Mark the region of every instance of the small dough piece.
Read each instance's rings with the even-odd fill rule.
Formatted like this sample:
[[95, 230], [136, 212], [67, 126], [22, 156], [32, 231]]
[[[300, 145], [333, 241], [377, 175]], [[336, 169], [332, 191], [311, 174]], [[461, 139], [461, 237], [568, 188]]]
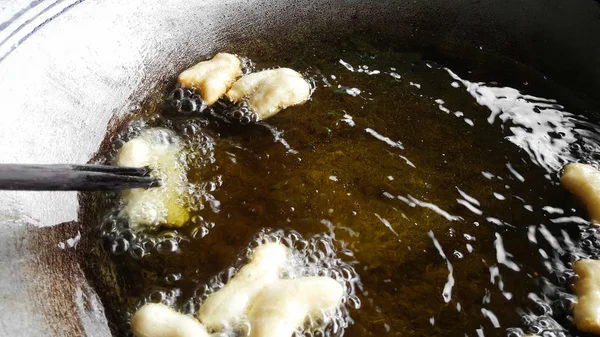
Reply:
[[238, 320], [245, 314], [251, 301], [259, 292], [272, 283], [278, 280], [282, 267], [287, 263], [289, 251], [286, 247], [278, 243], [267, 243], [257, 247], [254, 252], [250, 262], [239, 270], [239, 271], [223, 288], [212, 294], [204, 301], [199, 311], [198, 317], [203, 324], [211, 331], [215, 331], [234, 324]]
[[179, 313], [167, 306], [162, 304], [151, 303], [143, 306], [131, 317], [131, 329], [136, 337], [209, 337], [206, 329], [199, 321], [192, 317]]
[[583, 203], [586, 208], [591, 221], [600, 225], [600, 171], [589, 165], [578, 163], [573, 163], [565, 166], [564, 171], [560, 179], [561, 185], [578, 198]]
[[181, 227], [186, 223], [189, 217], [189, 211], [179, 198], [185, 191], [187, 183], [187, 177], [185, 169], [179, 158], [182, 150], [179, 140], [172, 131], [160, 128], [143, 130], [139, 136], [125, 143], [113, 160], [113, 164], [117, 166], [138, 167], [151, 167], [152, 175], [161, 179], [162, 186], [148, 189], [139, 188], [125, 190], [121, 192], [123, 206], [122, 215], [127, 218], [131, 227], [164, 225], [168, 227]]
[[232, 54], [224, 53], [219, 53], [211, 59], [201, 62], [184, 71], [179, 75], [178, 80], [179, 84], [186, 88], [195, 88], [199, 90], [203, 100], [209, 106], [215, 103], [218, 99], [224, 95], [234, 82], [242, 73], [242, 62], [238, 57]]
[[290, 106], [302, 104], [308, 100], [310, 96], [310, 86], [298, 72], [288, 68], [281, 68], [277, 69], [267, 70], [247, 75], [236, 81], [227, 93], [229, 100], [233, 102], [237, 102], [245, 98], [248, 100], [248, 105], [253, 112], [257, 113], [260, 119], [266, 119], [276, 114], [280, 111]]
[[574, 291], [577, 297], [577, 302], [573, 307], [573, 316], [575, 325], [580, 331], [589, 332], [600, 335], [600, 260], [584, 259], [576, 262], [573, 266], [574, 272], [580, 277], [573, 286]]
[[324, 311], [334, 309], [340, 305], [344, 293], [342, 285], [330, 277], [303, 277], [301, 278], [279, 280], [263, 290], [253, 302], [248, 313], [251, 331], [250, 337], [291, 337], [294, 331], [301, 326], [309, 316], [314, 318], [321, 317]]

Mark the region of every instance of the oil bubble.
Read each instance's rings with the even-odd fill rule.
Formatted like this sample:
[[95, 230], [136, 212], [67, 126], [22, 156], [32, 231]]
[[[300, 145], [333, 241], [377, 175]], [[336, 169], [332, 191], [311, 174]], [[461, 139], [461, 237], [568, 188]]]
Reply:
[[182, 276], [178, 273], [172, 273], [174, 274], [169, 274], [164, 278], [164, 282], [168, 284], [172, 284], [180, 280]]
[[139, 245], [137, 244], [133, 245], [132, 245], [129, 251], [132, 258], [139, 260], [143, 258], [147, 254], [146, 250]]
[[155, 249], [159, 254], [169, 255], [170, 254], [176, 253], [179, 249], [179, 244], [177, 240], [172, 238], [171, 238], [159, 242], [156, 246]]
[[199, 226], [192, 229], [191, 233], [191, 237], [194, 238], [202, 238], [206, 236], [209, 232], [208, 228], [207, 228], [204, 226]]
[[161, 291], [153, 291], [149, 296], [149, 301], [153, 303], [162, 303], [166, 298], [165, 292]]
[[130, 241], [131, 241], [135, 240], [136, 236], [134, 232], [130, 229], [126, 229], [121, 231], [119, 236], [125, 240]]
[[122, 238], [116, 238], [115, 240], [111, 242], [109, 248], [110, 252], [114, 255], [120, 255], [128, 251], [129, 247], [129, 242], [126, 240]]
[[185, 315], [192, 315], [199, 310], [199, 306], [195, 300], [191, 299], [187, 301], [181, 306], [181, 313]]
[[506, 337], [520, 337], [524, 335], [524, 333], [522, 329], [518, 328], [510, 328], [506, 329]]

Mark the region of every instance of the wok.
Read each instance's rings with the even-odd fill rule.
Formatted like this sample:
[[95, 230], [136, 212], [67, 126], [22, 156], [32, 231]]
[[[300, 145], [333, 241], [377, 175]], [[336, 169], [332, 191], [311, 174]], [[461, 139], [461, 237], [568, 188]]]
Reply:
[[[0, 161], [7, 163], [84, 163], [94, 156], [106, 133], [147, 97], [162, 89], [175, 73], [204, 55], [210, 55], [224, 47], [243, 43], [282, 49], [310, 37], [339, 36], [340, 41], [355, 34], [367, 35], [405, 47], [453, 52], [466, 58], [483, 53], [516, 60], [532, 67], [575, 93], [578, 98], [593, 106], [600, 101], [600, 3], [592, 0], [484, 0], [396, 0], [365, 1], [347, 0], [276, 0], [120, 1], [44, 0], [38, 1], [6, 1], [0, 7]], [[95, 244], [88, 221], [79, 207], [81, 197], [74, 193], [0, 192], [0, 336], [110, 336], [110, 317], [105, 311], [107, 289], [93, 279], [104, 277], [101, 261], [82, 253]]]

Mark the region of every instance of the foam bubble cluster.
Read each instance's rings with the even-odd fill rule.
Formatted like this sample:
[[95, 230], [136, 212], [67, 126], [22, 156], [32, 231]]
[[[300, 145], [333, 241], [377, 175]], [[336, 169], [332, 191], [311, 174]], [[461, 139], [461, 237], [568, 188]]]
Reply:
[[[178, 289], [165, 290], [161, 289], [154, 290], [138, 302], [137, 309], [148, 303], [161, 303], [174, 307], [183, 314], [196, 316], [204, 302], [212, 294], [223, 288], [227, 282], [235, 276], [241, 268], [249, 262], [257, 247], [269, 243], [279, 243], [286, 247], [291, 253], [288, 263], [283, 267], [279, 276], [282, 279], [294, 279], [302, 277], [321, 276], [327, 276], [339, 283], [343, 289], [342, 306], [327, 312], [325, 316], [311, 318], [305, 322], [304, 326], [296, 330], [294, 334], [298, 337], [323, 336], [341, 336], [352, 321], [349, 313], [353, 309], [357, 309], [361, 306], [361, 302], [357, 295], [357, 288], [361, 287], [360, 279], [353, 266], [356, 262], [352, 258], [352, 253], [347, 250], [338, 248], [328, 235], [320, 234], [305, 240], [298, 232], [290, 231], [265, 229], [258, 234], [239, 255], [237, 259], [229, 266], [203, 284], [199, 285], [190, 298], [185, 298]], [[246, 336], [251, 325], [245, 316], [233, 326], [226, 327], [221, 334]], [[170, 276], [180, 280], [181, 275]]]
[[125, 143], [112, 161], [113, 165], [127, 167], [148, 167], [152, 169], [150, 175], [161, 180], [161, 186], [149, 189], [143, 188], [126, 189], [121, 192], [122, 216], [127, 218], [131, 228], [154, 228], [160, 225], [171, 227], [180, 227], [186, 223], [189, 218], [189, 213], [181, 197], [186, 193], [187, 175], [181, 155], [183, 150], [178, 137], [173, 131], [162, 128], [151, 128], [141, 132], [139, 136]]
[[554, 243], [555, 255], [547, 260], [546, 268], [555, 275], [555, 280], [543, 278], [540, 285], [541, 289], [540, 294], [530, 294], [531, 305], [528, 310], [520, 312], [524, 328], [513, 328], [507, 329], [507, 336], [521, 337], [531, 335], [565, 337], [571, 335], [567, 329], [575, 327], [570, 318], [573, 314], [573, 306], [577, 299], [573, 293], [572, 286], [577, 277], [573, 270], [573, 264], [577, 261], [584, 259], [600, 259], [600, 228], [592, 227], [588, 224], [578, 225], [573, 225], [572, 231], [563, 231], [563, 237], [557, 237]]
[[[188, 173], [188, 180], [180, 188], [181, 193], [180, 200], [191, 214], [207, 208], [218, 211], [219, 203], [213, 195], [223, 182], [220, 176], [213, 176], [209, 173], [201, 174], [195, 172], [210, 172], [209, 167], [215, 163], [215, 149], [216, 143], [213, 137], [205, 128], [207, 124], [205, 119], [197, 117], [183, 120], [160, 120], [160, 124], [178, 135], [178, 143], [183, 149], [177, 159]], [[166, 255], [178, 252], [181, 240], [181, 232], [177, 230], [160, 231], [155, 233], [132, 229], [128, 219], [121, 214], [122, 207], [119, 203], [118, 193], [106, 193], [107, 199], [111, 200], [112, 206], [102, 219], [100, 229], [106, 251], [113, 255], [122, 255], [126, 253], [135, 259], [141, 259], [150, 254]], [[121, 147], [130, 140], [137, 137], [150, 127], [153, 119], [147, 122], [141, 121], [132, 121], [118, 134], [111, 139], [111, 147], [105, 157], [98, 161], [108, 163], [115, 157]], [[202, 217], [193, 214], [185, 225], [192, 237], [199, 238], [206, 236], [210, 230], [214, 227], [214, 223], [205, 221]], [[168, 142], [173, 140], [166, 139], [163, 141]], [[189, 168], [195, 168], [190, 173]]]
[[[344, 292], [342, 300], [343, 305], [337, 308], [322, 319], [311, 319], [306, 322], [305, 326], [295, 332], [295, 336], [341, 336], [344, 330], [352, 321], [349, 314], [350, 309], [359, 309], [361, 302], [357, 295], [357, 288], [361, 286], [359, 277], [353, 266], [354, 262], [346, 262], [341, 256], [349, 257], [353, 254], [348, 250], [338, 249], [329, 235], [319, 234], [305, 240], [298, 232], [290, 231], [265, 229], [258, 234], [242, 252], [235, 262], [196, 290], [194, 297], [185, 303], [184, 307], [193, 308], [192, 312], [197, 312], [204, 301], [213, 293], [221, 289], [250, 259], [256, 247], [269, 243], [280, 243], [291, 251], [290, 263], [283, 268], [280, 277], [284, 279], [293, 279], [301, 277], [320, 276], [328, 276], [343, 286]], [[250, 324], [242, 321], [236, 329]]]

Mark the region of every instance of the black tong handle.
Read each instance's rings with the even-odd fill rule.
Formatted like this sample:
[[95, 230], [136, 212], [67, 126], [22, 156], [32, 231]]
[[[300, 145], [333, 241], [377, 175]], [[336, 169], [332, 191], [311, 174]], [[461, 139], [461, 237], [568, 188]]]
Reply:
[[104, 165], [76, 165], [60, 164], [38, 165], [6, 164], [0, 164], [0, 190], [52, 191], [101, 191], [118, 190], [134, 188], [147, 188], [160, 186], [160, 180], [148, 176], [151, 170], [147, 168], [120, 167]]

